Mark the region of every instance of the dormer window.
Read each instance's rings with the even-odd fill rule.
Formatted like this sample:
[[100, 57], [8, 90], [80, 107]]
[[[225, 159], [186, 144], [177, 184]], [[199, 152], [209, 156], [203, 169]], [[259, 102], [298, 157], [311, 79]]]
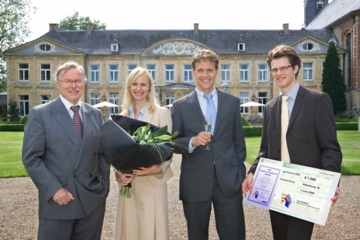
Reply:
[[41, 50], [45, 52], [47, 52], [51, 50], [51, 46], [48, 44], [42, 44], [39, 46], [40, 50]]
[[317, 1], [316, 5], [316, 9], [320, 10], [321, 9], [324, 7], [324, 2], [322, 0], [318, 0], [320, 1]]
[[309, 51], [313, 49], [314, 48], [314, 44], [309, 42], [303, 44], [303, 49], [307, 51]]
[[245, 43], [237, 43], [238, 51], [245, 51]]
[[119, 51], [119, 44], [117, 43], [112, 43], [111, 46], [111, 52], [115, 52]]

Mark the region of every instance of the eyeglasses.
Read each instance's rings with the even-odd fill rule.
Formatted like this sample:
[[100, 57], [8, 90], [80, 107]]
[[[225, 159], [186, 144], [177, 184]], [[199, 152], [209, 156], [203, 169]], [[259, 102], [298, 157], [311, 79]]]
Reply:
[[275, 74], [276, 73], [279, 71], [281, 72], [286, 71], [289, 67], [293, 67], [290, 65], [289, 66], [285, 66], [278, 68], [274, 68], [270, 70], [271, 72]]
[[67, 85], [73, 85], [71, 84], [75, 83], [75, 85], [79, 85], [84, 83], [84, 81], [82, 80], [73, 80], [75, 81], [69, 80], [59, 80], [57, 81], [62, 82]]

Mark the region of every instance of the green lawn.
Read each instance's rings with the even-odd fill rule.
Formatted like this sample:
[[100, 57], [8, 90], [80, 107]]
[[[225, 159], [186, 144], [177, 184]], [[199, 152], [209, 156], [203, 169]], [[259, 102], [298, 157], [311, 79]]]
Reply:
[[[15, 177], [27, 176], [26, 170], [25, 170], [21, 160], [21, 150], [22, 146], [23, 132], [0, 132], [0, 178]], [[344, 175], [360, 175], [360, 133], [357, 131], [337, 131], [338, 137], [343, 154], [342, 173]], [[259, 150], [260, 142], [261, 137], [246, 137], [247, 153], [247, 161], [251, 163], [255, 158]]]
[[[342, 152], [343, 154], [342, 169], [341, 171], [343, 175], [360, 175], [360, 133], [357, 131], [338, 131], [337, 133]], [[245, 139], [247, 148], [247, 162], [252, 163], [257, 155], [259, 150], [261, 137], [249, 137]]]

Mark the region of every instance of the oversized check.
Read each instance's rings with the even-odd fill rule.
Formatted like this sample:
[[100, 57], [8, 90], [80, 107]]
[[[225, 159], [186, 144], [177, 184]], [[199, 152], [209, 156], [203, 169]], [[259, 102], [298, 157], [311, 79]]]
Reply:
[[247, 203], [259, 207], [272, 210], [298, 218], [325, 226], [332, 202], [330, 199], [334, 196], [341, 175], [340, 173], [323, 170], [269, 159], [261, 158], [257, 167], [254, 177], [253, 188], [252, 192], [247, 194], [245, 201]]

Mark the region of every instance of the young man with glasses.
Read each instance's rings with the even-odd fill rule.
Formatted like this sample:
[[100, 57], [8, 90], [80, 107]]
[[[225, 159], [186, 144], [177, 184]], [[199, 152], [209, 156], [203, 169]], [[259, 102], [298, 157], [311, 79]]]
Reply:
[[[244, 181], [242, 185], [244, 195], [245, 197], [247, 192], [252, 190], [253, 177], [257, 166], [261, 157], [337, 172], [340, 172], [340, 168], [342, 160], [342, 155], [339, 144], [337, 140], [332, 103], [330, 97], [325, 93], [313, 90], [307, 89], [299, 85], [296, 80], [301, 66], [301, 60], [295, 50], [288, 46], [280, 45], [270, 51], [267, 58], [267, 62], [271, 71], [273, 79], [280, 89], [281, 95], [276, 97], [265, 105], [261, 145], [259, 153], [250, 169], [247, 177]], [[312, 233], [314, 224], [310, 222], [276, 212], [270, 210], [270, 216], [274, 240], [310, 240]], [[335, 196], [331, 199], [333, 206], [336, 202], [340, 192], [338, 187]], [[287, 126], [282, 128], [283, 122], [286, 122]], [[287, 105], [287, 109], [282, 106]]]
[[38, 189], [39, 195], [39, 219], [38, 240], [44, 240], [48, 239], [57, 240], [78, 239], [100, 239], [105, 209], [106, 198], [109, 191], [109, 165], [106, 163], [100, 148], [100, 127], [103, 122], [101, 112], [97, 109], [79, 100], [83, 94], [86, 80], [85, 72], [82, 66], [74, 62], [67, 62], [59, 67], [55, 75], [56, 79], [56, 85], [60, 92], [60, 96], [48, 103], [37, 106], [31, 109], [24, 131], [22, 158], [25, 168]]

